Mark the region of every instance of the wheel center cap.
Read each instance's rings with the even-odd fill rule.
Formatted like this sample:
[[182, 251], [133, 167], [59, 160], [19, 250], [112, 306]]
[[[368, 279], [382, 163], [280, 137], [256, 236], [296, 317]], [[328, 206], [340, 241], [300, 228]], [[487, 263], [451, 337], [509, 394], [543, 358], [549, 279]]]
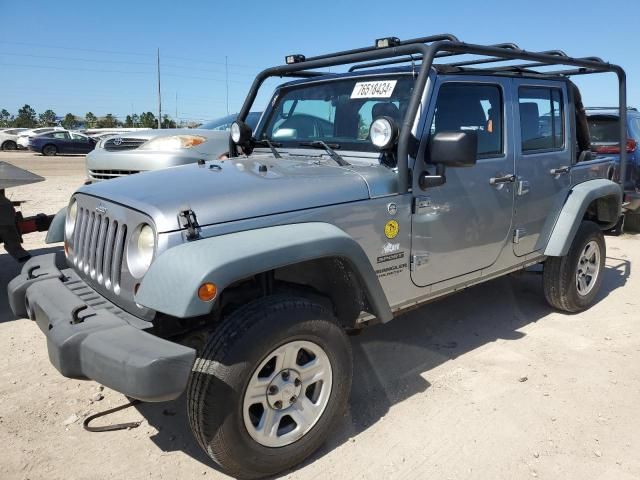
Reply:
[[278, 410], [283, 410], [296, 403], [302, 390], [302, 383], [300, 379], [299, 373], [291, 369], [285, 369], [278, 373], [269, 384], [267, 388], [267, 400], [271, 408]]

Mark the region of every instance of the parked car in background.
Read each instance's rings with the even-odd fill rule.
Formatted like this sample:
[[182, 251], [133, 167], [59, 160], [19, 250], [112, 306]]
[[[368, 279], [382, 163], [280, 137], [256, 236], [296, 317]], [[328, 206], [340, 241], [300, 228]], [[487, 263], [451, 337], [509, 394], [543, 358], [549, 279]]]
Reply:
[[61, 131], [66, 130], [62, 127], [42, 127], [23, 131], [19, 134], [16, 142], [18, 149], [28, 149], [29, 143], [29, 137], [43, 133], [55, 131]]
[[[214, 160], [228, 150], [229, 130], [237, 115], [233, 114], [204, 124], [195, 129], [168, 129], [141, 131], [109, 137], [98, 142], [95, 149], [86, 158], [87, 179], [91, 182], [105, 180], [127, 175], [191, 163], [195, 163], [199, 160]], [[261, 112], [251, 112], [246, 121], [254, 129], [261, 115]]]
[[[626, 178], [624, 183], [625, 199], [627, 211], [625, 215], [625, 227], [631, 230], [640, 231], [640, 112], [635, 108], [630, 107], [627, 111], [627, 138], [626, 149], [628, 157], [626, 174]], [[619, 110], [615, 108], [604, 108], [587, 108], [587, 116], [591, 139], [592, 151], [597, 155], [615, 156], [619, 162], [620, 147], [618, 142], [619, 122]]]
[[17, 150], [17, 142], [19, 134], [27, 130], [26, 128], [13, 128], [11, 129], [6, 129], [0, 132], [0, 150], [6, 151], [9, 150]]
[[28, 147], [32, 151], [48, 156], [52, 156], [58, 154], [84, 154], [88, 153], [94, 149], [96, 144], [95, 140], [85, 135], [79, 133], [63, 130], [44, 133], [30, 137]]

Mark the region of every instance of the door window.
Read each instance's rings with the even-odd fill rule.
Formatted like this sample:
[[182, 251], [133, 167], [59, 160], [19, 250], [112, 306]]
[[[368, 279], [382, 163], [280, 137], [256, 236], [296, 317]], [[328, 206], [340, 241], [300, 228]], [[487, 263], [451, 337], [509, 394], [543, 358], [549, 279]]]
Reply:
[[478, 136], [478, 157], [500, 156], [504, 152], [503, 129], [503, 103], [500, 86], [495, 85], [460, 83], [451, 82], [444, 84], [440, 87], [434, 115], [430, 129], [430, 135], [446, 131], [476, 131]]
[[82, 135], [74, 134], [72, 132], [71, 136], [73, 141], [77, 142], [86, 143], [88, 142], [89, 138]]
[[520, 87], [519, 92], [520, 126], [521, 130], [521, 144], [522, 152], [533, 152], [543, 150], [561, 150], [564, 146], [564, 112], [561, 89], [557, 88], [535, 87]]

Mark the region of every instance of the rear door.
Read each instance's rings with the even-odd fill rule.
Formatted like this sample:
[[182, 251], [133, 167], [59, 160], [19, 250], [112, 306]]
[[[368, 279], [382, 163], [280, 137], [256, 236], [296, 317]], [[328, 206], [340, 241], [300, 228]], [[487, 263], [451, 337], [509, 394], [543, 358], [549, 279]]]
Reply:
[[[513, 183], [503, 181], [496, 183], [496, 179], [511, 178], [514, 172], [514, 156], [509, 140], [510, 78], [444, 75], [437, 78], [424, 132], [422, 136], [420, 151], [425, 149], [431, 135], [439, 132], [472, 130], [478, 133], [478, 158], [475, 166], [467, 168], [447, 168], [445, 184], [422, 191], [417, 183], [418, 174], [414, 175], [415, 206], [412, 221], [412, 281], [419, 286], [426, 286], [452, 279], [490, 266], [495, 262], [510, 238], [513, 207]], [[434, 173], [434, 165], [419, 163], [414, 171]]]
[[516, 137], [516, 173], [517, 177], [515, 207], [513, 247], [515, 255], [522, 256], [544, 248], [561, 207], [565, 200], [570, 186], [570, 171], [572, 164], [573, 147], [569, 141], [570, 123], [566, 84], [562, 82], [554, 82], [523, 79], [513, 79], [517, 99], [515, 103]]

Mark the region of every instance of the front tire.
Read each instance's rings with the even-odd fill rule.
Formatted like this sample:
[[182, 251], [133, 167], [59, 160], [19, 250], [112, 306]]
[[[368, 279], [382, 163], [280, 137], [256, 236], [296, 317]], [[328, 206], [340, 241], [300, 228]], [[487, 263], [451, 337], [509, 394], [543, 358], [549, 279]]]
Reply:
[[544, 262], [543, 281], [545, 298], [550, 305], [556, 309], [572, 313], [582, 311], [588, 308], [593, 304], [601, 286], [606, 254], [606, 246], [603, 233], [596, 223], [589, 221], [582, 221], [567, 255], [563, 257], [550, 257]]
[[352, 356], [348, 338], [331, 312], [321, 305], [302, 298], [287, 296], [275, 296], [254, 301], [232, 313], [209, 338], [205, 347], [195, 362], [187, 393], [190, 424], [195, 437], [207, 454], [229, 474], [241, 478], [259, 478], [277, 473], [297, 465], [317, 449], [335, 427], [347, 404], [352, 380]]
[[57, 154], [58, 150], [56, 146], [54, 145], [45, 145], [42, 150], [42, 154], [46, 156], [54, 156]]

